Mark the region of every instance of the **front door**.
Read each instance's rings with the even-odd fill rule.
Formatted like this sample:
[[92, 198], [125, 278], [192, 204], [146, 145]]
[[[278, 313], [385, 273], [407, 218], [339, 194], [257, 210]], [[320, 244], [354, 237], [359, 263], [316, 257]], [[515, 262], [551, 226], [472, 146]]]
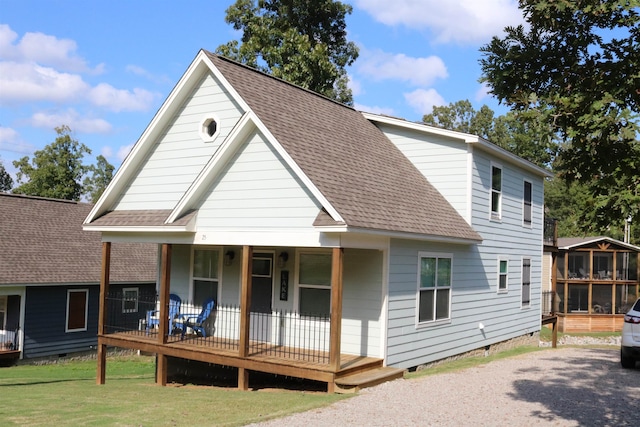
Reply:
[[274, 256], [272, 253], [254, 253], [252, 261], [252, 284], [250, 313], [251, 311], [250, 339], [258, 341], [270, 341], [272, 320], [271, 314], [272, 312], [273, 266]]

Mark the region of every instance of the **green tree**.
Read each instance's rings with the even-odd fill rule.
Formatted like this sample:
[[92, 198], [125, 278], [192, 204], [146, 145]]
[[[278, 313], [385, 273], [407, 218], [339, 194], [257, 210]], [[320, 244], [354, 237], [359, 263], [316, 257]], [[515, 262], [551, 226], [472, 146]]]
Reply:
[[553, 133], [548, 125], [540, 120], [540, 116], [533, 111], [510, 112], [502, 116], [494, 117], [494, 111], [484, 104], [477, 112], [468, 100], [462, 100], [445, 106], [434, 106], [432, 113], [423, 117], [423, 123], [448, 129], [480, 136], [511, 152], [540, 166], [549, 168], [555, 157], [557, 149], [557, 145]]
[[226, 10], [226, 22], [233, 25], [233, 29], [242, 31], [241, 42], [234, 40], [218, 47], [216, 51], [220, 54], [300, 86], [347, 104], [352, 104], [352, 94], [347, 84], [348, 79], [345, 67], [351, 65], [358, 56], [358, 49], [354, 42], [347, 41], [346, 22], [344, 17], [352, 12], [352, 7], [339, 1], [325, 0], [238, 0]]
[[89, 166], [88, 170], [91, 175], [86, 177], [84, 181], [83, 193], [89, 196], [91, 203], [96, 203], [112, 179], [115, 167], [109, 163], [105, 157], [99, 154], [96, 159], [97, 161], [96, 165]]
[[85, 154], [90, 154], [91, 150], [85, 145], [80, 143], [71, 136], [71, 129], [65, 125], [54, 128], [58, 136], [55, 141], [48, 145], [44, 149], [36, 151], [30, 163], [27, 156], [13, 162], [14, 166], [18, 169], [17, 174], [17, 180], [20, 185], [13, 190], [14, 193], [70, 200], [79, 200], [84, 191], [81, 182], [82, 178], [90, 169], [81, 162]]
[[486, 82], [496, 97], [515, 111], [535, 111], [562, 141], [554, 168], [569, 185], [576, 180], [585, 185], [586, 192], [593, 197], [593, 206], [586, 205], [583, 215], [593, 222], [588, 226], [603, 230], [630, 216], [640, 222], [640, 152], [638, 116], [640, 109], [640, 10], [636, 1], [566, 0], [519, 0], [528, 27], [507, 27], [505, 38], [495, 37], [481, 49], [482, 81]]
[[3, 163], [0, 160], [0, 191], [7, 192], [11, 190], [13, 186], [13, 180], [9, 173], [6, 170]]

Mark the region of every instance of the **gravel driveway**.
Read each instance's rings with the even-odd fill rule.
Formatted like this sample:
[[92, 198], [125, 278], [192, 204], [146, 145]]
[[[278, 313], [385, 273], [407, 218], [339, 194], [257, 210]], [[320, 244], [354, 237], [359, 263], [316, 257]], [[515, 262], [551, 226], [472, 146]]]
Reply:
[[562, 348], [531, 353], [452, 373], [435, 375], [409, 380], [401, 379], [361, 391], [357, 396], [326, 407], [255, 425], [260, 426], [454, 426], [523, 426], [536, 425], [569, 426], [640, 426], [640, 369], [622, 370], [619, 361], [619, 346], [609, 348]]

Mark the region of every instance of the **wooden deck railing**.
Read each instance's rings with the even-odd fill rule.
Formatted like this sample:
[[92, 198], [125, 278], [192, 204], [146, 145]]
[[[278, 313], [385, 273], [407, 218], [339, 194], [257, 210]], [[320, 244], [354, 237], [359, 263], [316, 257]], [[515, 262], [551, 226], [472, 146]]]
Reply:
[[[266, 313], [250, 312], [250, 340], [252, 352], [275, 358], [294, 359], [308, 362], [325, 364], [329, 362], [329, 318], [322, 316], [309, 316], [289, 311], [279, 310]], [[187, 344], [201, 346], [228, 351], [239, 351], [240, 317], [240, 308], [236, 305], [219, 305], [204, 324], [205, 334], [197, 334], [187, 326], [183, 334], [184, 323], [179, 320], [185, 316], [197, 316], [201, 309], [198, 305], [182, 302], [178, 318], [174, 320], [168, 338], [168, 342], [174, 344], [179, 341], [183, 341]], [[124, 310], [125, 304], [121, 293], [114, 292], [107, 297], [107, 309], [106, 334], [125, 333], [147, 337], [158, 335], [158, 328], [148, 324], [148, 312], [158, 310], [157, 298], [138, 298], [136, 309]]]

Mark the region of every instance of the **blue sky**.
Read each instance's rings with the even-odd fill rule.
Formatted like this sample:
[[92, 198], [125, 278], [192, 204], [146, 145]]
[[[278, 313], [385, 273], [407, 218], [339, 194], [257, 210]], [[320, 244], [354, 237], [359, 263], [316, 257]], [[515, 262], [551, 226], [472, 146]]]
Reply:
[[[66, 124], [73, 130], [74, 137], [93, 151], [84, 161], [91, 164], [100, 153], [117, 168], [201, 47], [213, 51], [220, 45], [240, 36], [224, 20], [226, 9], [234, 0], [85, 0], [0, 0], [0, 160], [15, 179], [12, 161], [32, 154], [55, 140], [54, 127]], [[516, 0], [352, 0], [353, 12], [347, 19], [348, 38], [360, 47], [360, 56], [348, 70], [356, 108], [363, 111], [387, 114], [418, 122], [435, 105], [443, 105], [468, 98], [477, 110], [485, 103], [498, 113], [505, 112], [480, 84], [479, 48], [505, 27], [523, 22]]]

